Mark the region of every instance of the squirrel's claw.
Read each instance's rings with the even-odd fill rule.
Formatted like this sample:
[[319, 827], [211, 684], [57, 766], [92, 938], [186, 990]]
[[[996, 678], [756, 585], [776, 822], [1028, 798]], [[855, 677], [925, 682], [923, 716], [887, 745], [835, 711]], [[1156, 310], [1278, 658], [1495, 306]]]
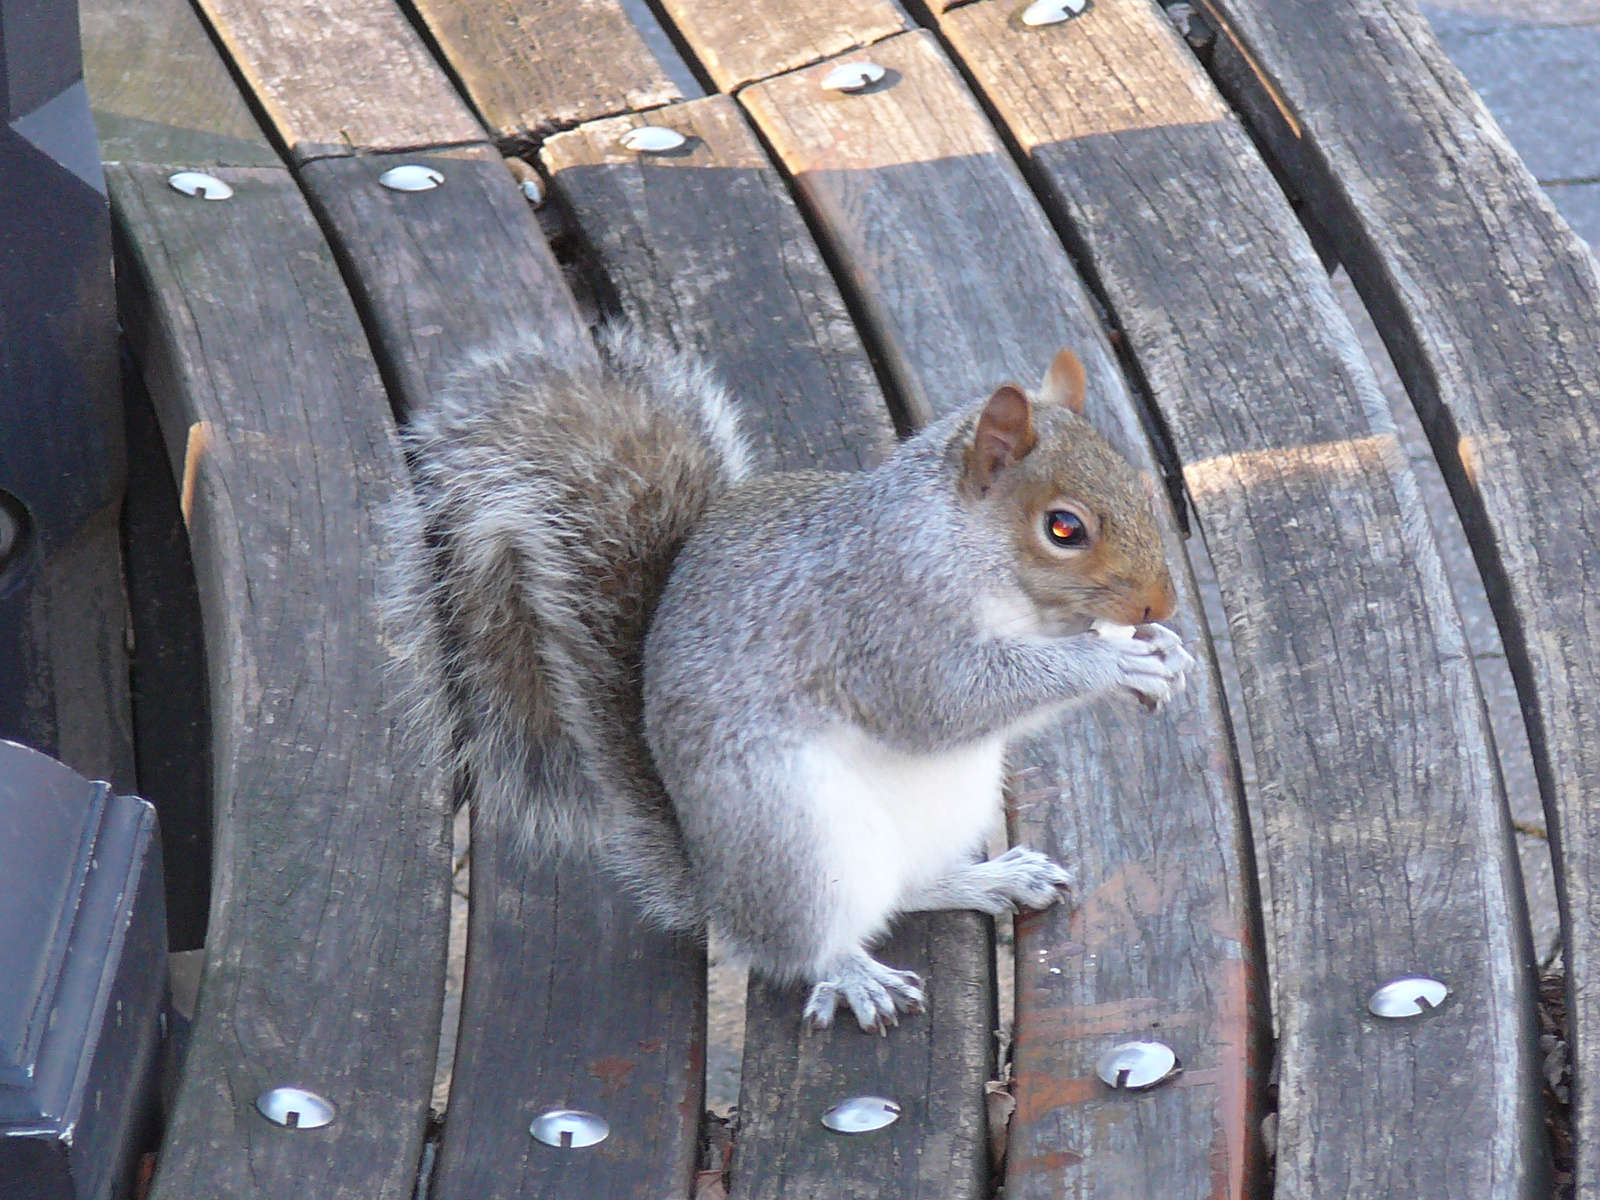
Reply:
[[889, 968], [861, 952], [846, 960], [834, 978], [816, 981], [802, 1012], [802, 1025], [807, 1033], [830, 1028], [841, 1000], [847, 1005], [863, 1031], [886, 1036], [889, 1026], [898, 1026], [900, 1015], [922, 1012], [925, 1000], [921, 980], [915, 973]]

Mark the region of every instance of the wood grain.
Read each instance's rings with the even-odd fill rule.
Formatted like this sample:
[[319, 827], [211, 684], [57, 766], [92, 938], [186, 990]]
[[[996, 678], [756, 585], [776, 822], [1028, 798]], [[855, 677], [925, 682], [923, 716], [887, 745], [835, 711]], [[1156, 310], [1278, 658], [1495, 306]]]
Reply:
[[[1016, 835], [1074, 867], [1080, 903], [1019, 921], [1015, 1068], [1018, 1109], [1011, 1135], [1007, 1196], [1245, 1195], [1260, 1175], [1252, 1131], [1260, 1105], [1262, 1012], [1259, 947], [1252, 916], [1253, 889], [1239, 792], [1217, 682], [1208, 664], [1181, 698], [1155, 718], [1111, 702], [1080, 713], [1012, 751]], [[972, 401], [1009, 378], [1033, 382], [1059, 347], [1075, 347], [1090, 373], [1090, 412], [1100, 429], [1147, 474], [1153, 496], [1159, 492], [1150, 446], [1091, 301], [1037, 204], [972, 98], [926, 33], [914, 33], [876, 44], [872, 56], [890, 71], [883, 87], [845, 98], [816, 87], [828, 64], [752, 86], [739, 96], [793, 178], [869, 322], [874, 348], [919, 423]], [[1188, 1069], [1185, 1085], [1137, 1098], [1112, 1095], [1092, 1077], [1094, 1060], [1115, 1042], [1148, 1035], [1172, 1042]], [[1182, 601], [1174, 625], [1206, 660], [1204, 626], [1173, 513], [1157, 504]], [[967, 1059], [947, 1062], [942, 1088], [974, 1087]]]
[[[846, 1015], [828, 1032], [799, 1035], [798, 1019], [807, 991], [753, 981], [748, 997], [744, 1061], [731, 1190], [734, 1200], [783, 1200], [806, 1195], [855, 1200], [893, 1197], [908, 1200], [957, 1200], [989, 1196], [986, 1130], [982, 1085], [993, 1067], [995, 1018], [990, 919], [970, 913], [905, 917], [875, 955], [888, 964], [921, 971], [928, 986], [928, 1012], [903, 1022], [885, 1038], [870, 1038]], [[903, 1110], [894, 1125], [875, 1133], [841, 1137], [821, 1125], [821, 1113], [842, 1099], [866, 1095], [896, 1100]]]
[[[748, 418], [745, 427], [769, 463], [781, 469], [855, 469], [878, 462], [894, 443], [888, 408], [838, 290], [785, 185], [730, 97], [711, 97], [648, 114], [596, 122], [547, 141], [541, 157], [558, 198], [572, 212], [626, 319], [713, 362]], [[681, 154], [639, 155], [619, 145], [625, 131], [646, 122], [677, 129], [691, 139]]]
[[[1237, 657], [1264, 821], [1259, 847], [1273, 891], [1280, 1053], [1277, 1191], [1280, 1196], [1543, 1196], [1545, 1160], [1533, 1027], [1531, 954], [1514, 850], [1480, 692], [1418, 490], [1361, 349], [1295, 216], [1239, 125], [1225, 116], [1194, 60], [1148, 0], [1107, 0], [1054, 33], [1017, 30], [1002, 4], [985, 0], [947, 13], [942, 27], [1022, 149], [1046, 199], [1093, 274], [1141, 367], [1183, 467], [1193, 512], [1215, 566]], [[1372, 988], [1412, 970], [1442, 978], [1454, 992], [1448, 1008], [1430, 1021], [1388, 1027], [1363, 1012]]]
[[[701, 946], [644, 927], [632, 902], [589, 866], [573, 863], [534, 865], [503, 832], [474, 825], [471, 914], [461, 1036], [433, 1196], [441, 1200], [509, 1200], [526, 1197], [688, 1197], [695, 1168], [704, 1083], [705, 959]], [[590, 1149], [564, 1151], [537, 1143], [528, 1133], [529, 1122], [547, 1110], [565, 1107], [601, 1114], [611, 1124], [608, 1140]]]
[[156, 163], [199, 168], [214, 166], [276, 166], [280, 160], [249, 110], [191, 5], [184, 0], [82, 0], [79, 7], [86, 79], [103, 159], [108, 162]]
[[[436, 154], [380, 155], [321, 160], [303, 165], [299, 177], [331, 240], [367, 322], [396, 410], [403, 416], [422, 406], [451, 373], [482, 355], [502, 354], [528, 343], [589, 339], [586, 329], [530, 207], [498, 154], [486, 145]], [[397, 192], [379, 185], [379, 176], [400, 162], [431, 166], [443, 173], [445, 182], [429, 192]]]
[[[373, 592], [384, 554], [374, 515], [405, 477], [388, 406], [355, 313], [313, 217], [288, 171], [219, 167], [236, 194], [226, 202], [195, 201], [168, 187], [165, 168], [121, 166], [108, 170], [117, 221], [124, 325], [157, 409], [188, 526], [205, 626], [213, 723], [217, 858], [206, 967], [187, 1062], [155, 1184], [154, 1196], [406, 1198], [412, 1195], [427, 1113], [444, 978], [449, 861], [446, 804], [435, 776], [398, 743], [391, 701], [398, 683], [373, 617]], [[309, 1088], [334, 1102], [339, 1117], [324, 1129], [293, 1132], [272, 1126], [251, 1108], [260, 1091], [286, 1083]]]
[[[540, 866], [516, 850], [517, 830], [479, 825], [474, 830], [468, 954], [457, 1054], [433, 1194], [440, 1197], [684, 1195], [694, 1168], [704, 1079], [705, 963], [701, 947], [655, 933], [590, 865]], [[303, 165], [300, 176], [321, 216], [362, 308], [397, 410], [408, 415], [426, 406], [451, 375], [479, 358], [536, 343], [590, 346], [589, 335], [525, 199], [496, 151], [480, 147], [403, 159], [439, 169], [445, 181], [433, 191], [399, 194], [376, 184], [395, 156], [327, 160]], [[527, 1126], [537, 1114], [563, 1105], [599, 1112], [611, 1122], [612, 1135], [596, 1152], [570, 1157], [532, 1141]]]
[[[1333, 231], [1343, 262], [1375, 319], [1434, 446], [1486, 583], [1520, 696], [1556, 855], [1569, 1006], [1577, 1196], [1600, 1195], [1600, 1095], [1593, 1068], [1600, 1037], [1600, 815], [1592, 799], [1600, 785], [1600, 743], [1594, 736], [1600, 684], [1592, 656], [1600, 550], [1586, 534], [1600, 486], [1600, 276], [1593, 257], [1557, 214], [1482, 105], [1409, 5], [1343, 2], [1325, 6], [1221, 6], [1217, 63], [1226, 87], [1320, 221]], [[1346, 123], [1359, 113], [1362, 133], [1356, 138]]]
[[416, 149], [479, 142], [485, 133], [393, 0], [202, 0], [199, 6], [294, 162], [373, 151]]
[[908, 25], [900, 7], [891, 0], [828, 0], [812, 3], [746, 3], [739, 0], [663, 0], [662, 7], [721, 91], [731, 92], [746, 83], [789, 71], [903, 31]]
[[700, 93], [698, 88], [686, 94], [676, 81], [688, 73], [679, 62], [662, 63], [618, 0], [415, 0], [417, 10], [482, 116], [499, 138], [531, 142], [553, 131], [617, 113], [654, 108]]

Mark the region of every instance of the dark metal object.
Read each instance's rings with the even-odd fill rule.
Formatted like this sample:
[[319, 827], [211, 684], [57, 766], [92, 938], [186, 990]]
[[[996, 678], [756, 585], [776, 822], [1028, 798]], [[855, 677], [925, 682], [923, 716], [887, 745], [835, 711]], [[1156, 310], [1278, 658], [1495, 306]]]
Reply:
[[19, 738], [132, 788], [131, 749], [128, 744], [118, 571], [115, 564], [115, 507], [122, 489], [124, 467], [107, 201], [80, 63], [76, 6], [73, 0], [4, 1], [0, 37], [0, 336], [0, 500], [14, 544], [0, 556], [0, 736]]
[[166, 992], [166, 940], [155, 810], [141, 799], [115, 796], [106, 783], [91, 783], [51, 758], [8, 741], [0, 744], [0, 876], [7, 894], [0, 906], [0, 1159], [0, 1195], [35, 1200], [98, 1200], [125, 1192], [135, 1156], [152, 1128], [161, 1018]]

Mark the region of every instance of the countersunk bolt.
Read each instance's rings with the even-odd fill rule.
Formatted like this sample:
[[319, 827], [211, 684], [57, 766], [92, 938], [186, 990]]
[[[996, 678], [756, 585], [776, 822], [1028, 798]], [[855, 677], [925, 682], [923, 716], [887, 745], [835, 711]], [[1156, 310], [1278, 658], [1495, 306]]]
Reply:
[[234, 193], [232, 187], [222, 180], [209, 174], [193, 171], [182, 171], [169, 176], [168, 183], [174, 189], [185, 195], [211, 201], [219, 201], [229, 199]]
[[1024, 26], [1037, 27], [1058, 24], [1082, 15], [1091, 7], [1090, 0], [1036, 0], [1021, 12], [1020, 19]]
[[542, 1144], [564, 1150], [585, 1148], [603, 1142], [609, 1135], [609, 1123], [597, 1114], [580, 1110], [556, 1109], [545, 1112], [534, 1119], [529, 1127], [530, 1134]]
[[444, 182], [444, 175], [433, 167], [417, 164], [406, 164], [391, 168], [380, 176], [378, 182], [387, 189], [403, 192], [420, 192], [435, 189]]
[[1400, 1019], [1422, 1015], [1439, 1007], [1449, 995], [1449, 988], [1439, 980], [1426, 977], [1404, 977], [1385, 984], [1373, 992], [1368, 1002], [1368, 1009], [1373, 1015], [1387, 1019]]
[[821, 1116], [821, 1123], [830, 1130], [842, 1134], [857, 1134], [879, 1130], [893, 1124], [902, 1112], [900, 1105], [893, 1100], [876, 1096], [860, 1096], [844, 1100], [827, 1109]]
[[662, 153], [677, 149], [685, 145], [687, 140], [683, 134], [674, 129], [665, 127], [645, 125], [630, 130], [621, 137], [620, 142], [623, 147], [631, 151], [643, 153]]
[[880, 65], [869, 60], [838, 65], [831, 69], [821, 81], [821, 89], [833, 91], [858, 92], [885, 78], [886, 70]]
[[266, 1119], [285, 1128], [301, 1130], [318, 1128], [328, 1125], [335, 1119], [336, 1110], [333, 1104], [315, 1093], [296, 1087], [275, 1087], [264, 1092], [255, 1100], [255, 1107]]
[[1113, 1090], [1139, 1091], [1155, 1087], [1181, 1072], [1182, 1067], [1173, 1050], [1163, 1043], [1152, 1041], [1138, 1041], [1118, 1044], [1102, 1055], [1097, 1064], [1097, 1074]]

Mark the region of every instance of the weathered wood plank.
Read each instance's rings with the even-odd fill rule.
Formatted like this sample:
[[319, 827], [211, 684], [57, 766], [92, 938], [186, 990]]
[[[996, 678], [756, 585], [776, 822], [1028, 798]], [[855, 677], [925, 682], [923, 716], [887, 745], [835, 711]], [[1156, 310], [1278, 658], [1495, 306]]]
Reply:
[[[479, 355], [505, 351], [532, 340], [587, 339], [587, 332], [532, 210], [498, 154], [486, 145], [433, 154], [379, 155], [318, 160], [301, 166], [300, 177], [340, 259], [364, 314], [397, 411], [404, 415], [423, 405], [447, 376]], [[434, 167], [445, 181], [432, 191], [400, 192], [379, 185], [383, 172], [403, 162]]]
[[635, 25], [633, 11], [620, 0], [580, 0], [578, 4], [541, 0], [525, 4], [510, 0], [416, 0], [416, 8], [481, 114], [499, 138], [531, 142], [555, 130], [623, 112], [648, 109], [703, 94], [689, 74], [674, 52], [665, 63]]
[[[632, 905], [588, 865], [537, 865], [516, 849], [517, 830], [480, 825], [475, 829], [468, 957], [457, 1055], [433, 1195], [446, 1198], [686, 1194], [696, 1157], [704, 1063], [705, 963], [701, 948], [643, 927]], [[331, 235], [362, 308], [397, 411], [415, 414], [458, 369], [478, 358], [536, 342], [589, 344], [589, 335], [530, 209], [497, 153], [485, 146], [440, 154], [332, 159], [304, 164], [300, 176]], [[611, 1122], [613, 1134], [598, 1152], [569, 1158], [527, 1136], [532, 1116], [563, 1105], [599, 1112]], [[377, 177], [398, 161], [432, 165], [445, 181], [432, 191], [401, 193], [381, 187]]]
[[823, 4], [741, 3], [737, 0], [662, 0], [662, 7], [720, 89], [729, 93], [746, 83], [788, 71], [904, 31], [908, 26], [901, 8], [891, 0], [829, 0]]
[[[989, 1195], [986, 1127], [982, 1086], [993, 1065], [995, 1017], [990, 920], [975, 913], [918, 915], [898, 922], [891, 937], [875, 952], [882, 961], [923, 973], [928, 997], [928, 1013], [904, 1020], [885, 1038], [867, 1038], [847, 1016], [826, 1032], [799, 1035], [797, 1018], [807, 996], [804, 987], [780, 989], [757, 979], [749, 990], [738, 1132], [735, 1139], [731, 1195], [738, 1200], [787, 1200], [791, 1197], [816, 1196], [853, 1200], [893, 1197], [909, 1200], [958, 1200]], [[827, 1130], [819, 1120], [826, 1108], [851, 1096], [880, 1096], [897, 1101], [903, 1109], [896, 1123], [879, 1133], [844, 1138]]]
[[1557, 215], [1477, 97], [1440, 49], [1411, 5], [1364, 0], [1360, 3], [1214, 6], [1221, 26], [1214, 58], [1220, 78], [1316, 216], [1329, 229], [1427, 428], [1484, 575], [1520, 695], [1557, 858], [1571, 1024], [1577, 1195], [1600, 1195], [1600, 1095], [1593, 1068], [1600, 1037], [1600, 810], [1593, 801], [1600, 788], [1600, 677], [1589, 649], [1600, 630], [1596, 594], [1600, 548], [1588, 534], [1600, 483], [1600, 277], [1594, 258]]
[[193, 8], [184, 0], [81, 0], [79, 9], [84, 51], [84, 71], [103, 159], [108, 162], [153, 163], [192, 166], [277, 166], [280, 160], [238, 92]]
[[[168, 187], [165, 168], [122, 166], [109, 169], [119, 234], [121, 306], [127, 333], [158, 410], [190, 535], [208, 648], [218, 853], [205, 976], [187, 1062], [154, 1188], [156, 1197], [241, 1196], [411, 1197], [427, 1114], [444, 974], [449, 862], [446, 805], [436, 778], [397, 741], [390, 704], [397, 682], [373, 614], [374, 583], [384, 552], [372, 518], [405, 478], [386, 398], [333, 260], [295, 182], [284, 169], [218, 168], [236, 192], [226, 203], [186, 198]], [[320, 1130], [275, 1128], [251, 1108], [261, 1091], [285, 1083], [309, 1088], [335, 1103], [338, 1119]]]
[[[745, 427], [770, 462], [784, 469], [857, 469], [882, 459], [894, 441], [888, 412], [868, 358], [832, 278], [782, 179], [768, 161], [734, 101], [720, 95], [651, 113], [593, 123], [547, 141], [541, 156], [558, 199], [572, 211], [625, 319], [711, 360], [749, 418]], [[619, 145], [625, 131], [645, 123], [677, 129], [691, 139], [681, 155], [640, 155]]]
[[[1060, 857], [1077, 871], [1080, 904], [1026, 918], [1018, 924], [1017, 1117], [1011, 1141], [1007, 1195], [1244, 1195], [1259, 1173], [1251, 1134], [1260, 1102], [1259, 944], [1252, 930], [1252, 892], [1242, 812], [1217, 684], [1210, 669], [1200, 669], [1192, 687], [1156, 719], [1109, 704], [1082, 712], [1013, 753], [1020, 839]], [[884, 87], [845, 97], [817, 87], [829, 64], [751, 86], [739, 96], [791, 174], [869, 321], [876, 351], [918, 423], [972, 400], [1010, 377], [1032, 382], [1058, 347], [1073, 346], [1087, 364], [1095, 423], [1155, 481], [1149, 445], [1091, 302], [1040, 209], [977, 106], [927, 34], [917, 32], [873, 45], [871, 58], [891, 71]], [[1116, 1042], [1147, 1035], [1170, 1041], [1190, 1071], [1184, 1085], [1141, 1098], [1113, 1096], [1092, 1077], [1096, 1057]], [[1203, 646], [1206, 637], [1192, 580], [1175, 570], [1182, 606], [1174, 625], [1192, 645]], [[941, 1085], [978, 1100], [967, 1060], [946, 1062]], [[1161, 518], [1173, 563], [1183, 562], [1173, 513], [1161, 504]]]
[[[131, 693], [139, 793], [156, 805], [161, 823], [168, 931], [173, 951], [203, 948], [211, 890], [212, 812], [210, 744], [200, 612], [176, 488], [151, 403], [135, 368], [124, 362], [130, 469], [123, 509], [125, 568], [132, 632]], [[79, 7], [86, 81], [102, 158], [108, 162], [150, 163], [190, 168], [281, 165], [278, 157], [249, 110], [193, 8], [183, 0], [83, 0]]]
[[[461, 1036], [433, 1196], [441, 1200], [509, 1200], [520, 1197], [688, 1197], [695, 1168], [704, 1079], [705, 957], [701, 947], [642, 926], [633, 902], [590, 866], [573, 863], [532, 865], [507, 833], [475, 823], [468, 960]], [[600, 1113], [611, 1125], [608, 1140], [593, 1149], [566, 1152], [537, 1143], [527, 1132], [534, 1117], [556, 1107]]]
[[482, 141], [483, 130], [393, 0], [306, 0], [203, 0], [199, 6], [294, 161], [367, 152], [455, 145]]
[[[943, 29], [1026, 156], [1048, 204], [1073, 237], [1137, 358], [1182, 464], [1194, 513], [1215, 566], [1238, 661], [1264, 820], [1259, 849], [1272, 882], [1280, 1051], [1277, 1193], [1284, 1196], [1543, 1196], [1545, 1166], [1528, 935], [1511, 835], [1479, 689], [1418, 490], [1364, 355], [1288, 202], [1159, 9], [1147, 0], [1102, 0], [1086, 15], [1058, 28], [1020, 29], [997, 0], [982, 0], [946, 14]], [[1449, 1009], [1425, 1023], [1387, 1027], [1363, 1011], [1372, 988], [1408, 971], [1439, 977], [1453, 989]]]

